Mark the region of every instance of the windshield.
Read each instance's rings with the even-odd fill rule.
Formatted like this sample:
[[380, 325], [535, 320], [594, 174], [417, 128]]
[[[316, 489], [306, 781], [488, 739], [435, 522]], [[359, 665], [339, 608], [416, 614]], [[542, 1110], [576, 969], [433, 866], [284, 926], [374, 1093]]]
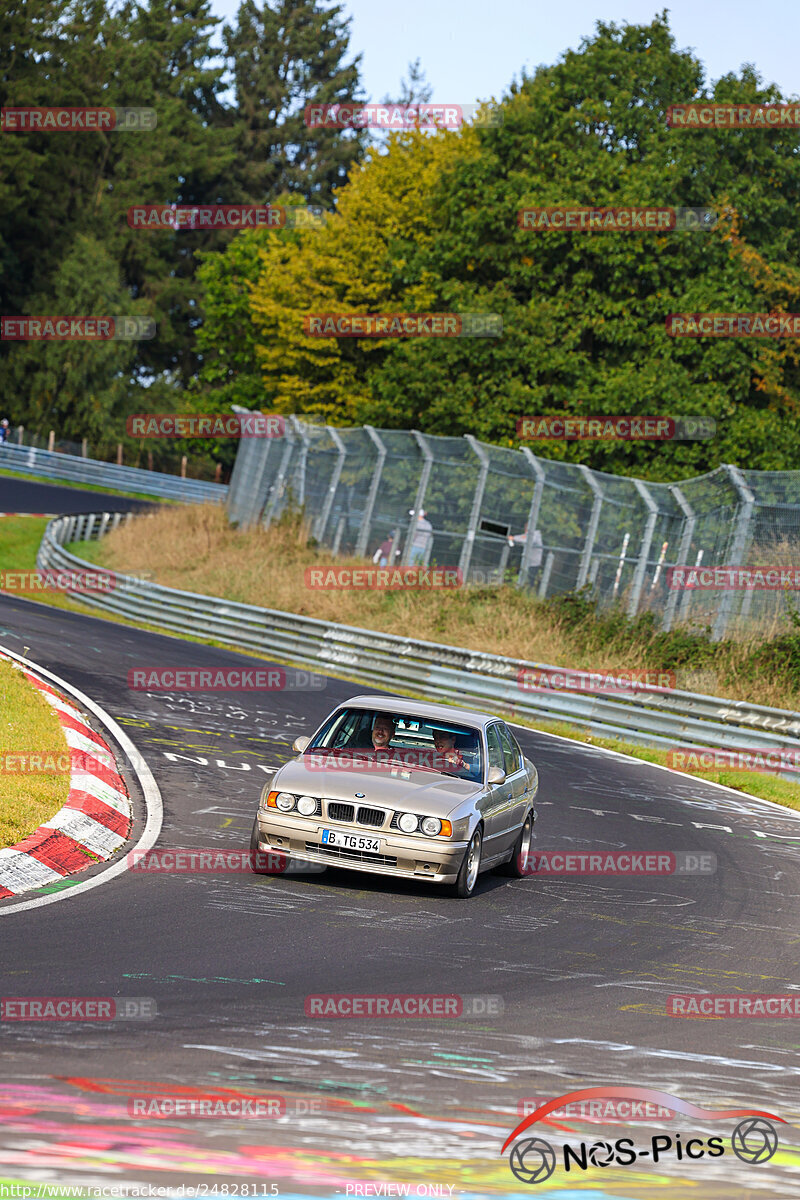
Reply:
[[405, 767], [430, 770], [474, 781], [483, 780], [483, 759], [479, 730], [429, 717], [395, 713], [391, 709], [381, 710], [357, 708], [344, 708], [335, 712], [312, 741], [304, 754], [326, 752], [353, 764], [363, 763], [369, 767], [386, 765], [390, 768]]

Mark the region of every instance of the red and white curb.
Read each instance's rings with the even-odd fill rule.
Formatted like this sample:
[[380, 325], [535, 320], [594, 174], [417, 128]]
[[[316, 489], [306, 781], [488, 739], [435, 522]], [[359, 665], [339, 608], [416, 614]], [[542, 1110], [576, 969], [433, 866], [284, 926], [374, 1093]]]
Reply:
[[17, 845], [0, 850], [0, 900], [55, 883], [96, 863], [111, 858], [128, 840], [132, 819], [131, 803], [126, 786], [118, 771], [112, 750], [99, 734], [92, 729], [81, 712], [58, 691], [31, 671], [18, 665], [29, 681], [55, 710], [73, 759], [69, 793], [65, 805], [48, 821]]
[[26, 517], [53, 518], [59, 514], [32, 512], [0, 512], [0, 518], [7, 517]]

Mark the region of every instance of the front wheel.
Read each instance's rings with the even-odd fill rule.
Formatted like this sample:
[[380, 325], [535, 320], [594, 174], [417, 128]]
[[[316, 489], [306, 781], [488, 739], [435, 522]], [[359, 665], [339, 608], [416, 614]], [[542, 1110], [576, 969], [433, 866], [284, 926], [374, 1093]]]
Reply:
[[474, 894], [479, 872], [482, 850], [482, 834], [479, 826], [475, 831], [467, 848], [454, 888], [454, 894], [459, 898], [469, 898]]
[[515, 878], [523, 878], [529, 874], [529, 863], [532, 839], [533, 817], [529, 812], [515, 842], [510, 861], [502, 866], [503, 873]]

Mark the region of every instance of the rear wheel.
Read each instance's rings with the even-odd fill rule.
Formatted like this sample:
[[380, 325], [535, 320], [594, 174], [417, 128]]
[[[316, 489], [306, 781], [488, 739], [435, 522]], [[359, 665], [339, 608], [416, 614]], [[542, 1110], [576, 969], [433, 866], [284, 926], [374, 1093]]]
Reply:
[[475, 831], [468, 845], [454, 888], [454, 894], [459, 898], [468, 898], [473, 895], [477, 882], [480, 866], [482, 850], [482, 834], [480, 825]]
[[515, 878], [523, 878], [529, 873], [528, 868], [532, 841], [533, 815], [529, 812], [515, 842], [510, 861], [502, 866], [503, 873]]

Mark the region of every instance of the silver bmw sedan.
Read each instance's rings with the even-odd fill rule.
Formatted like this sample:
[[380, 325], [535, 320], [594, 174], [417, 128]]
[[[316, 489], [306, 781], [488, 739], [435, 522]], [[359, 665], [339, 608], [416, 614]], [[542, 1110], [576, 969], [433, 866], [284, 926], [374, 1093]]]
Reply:
[[469, 710], [390, 697], [357, 696], [336, 707], [312, 737], [298, 737], [292, 746], [298, 756], [280, 768], [262, 792], [252, 832], [253, 870], [264, 871], [263, 855], [280, 856], [302, 871], [302, 863], [340, 867], [449, 885], [461, 899], [472, 896], [480, 872], [499, 866], [515, 877], [525, 876], [536, 813], [537, 773], [503, 720]]

